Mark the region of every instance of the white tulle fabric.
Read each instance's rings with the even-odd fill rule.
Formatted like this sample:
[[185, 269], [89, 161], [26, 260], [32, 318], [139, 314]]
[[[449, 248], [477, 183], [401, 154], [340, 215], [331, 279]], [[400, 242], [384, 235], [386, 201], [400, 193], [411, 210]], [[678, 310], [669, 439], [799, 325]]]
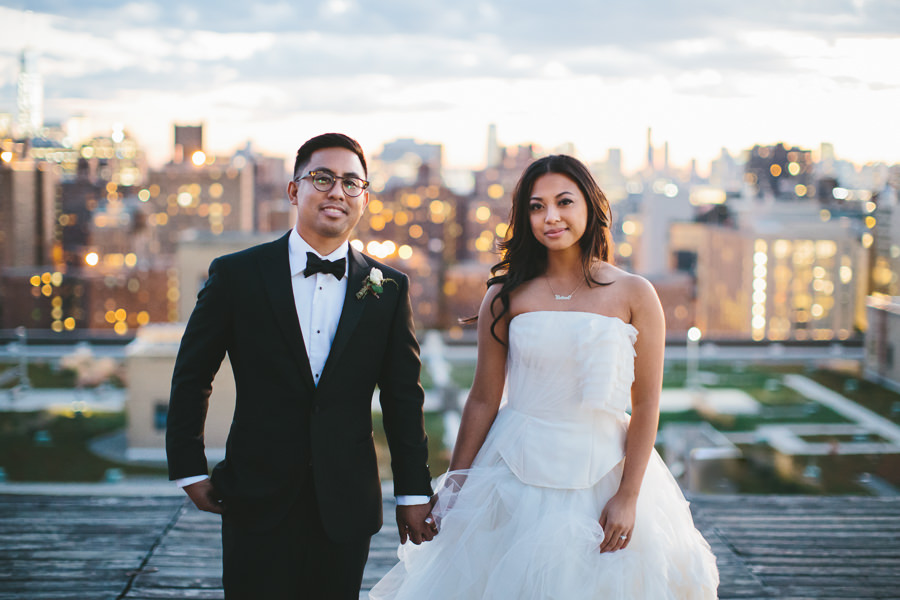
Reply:
[[709, 546], [694, 526], [687, 502], [659, 456], [653, 451], [638, 500], [636, 524], [628, 548], [614, 553], [599, 553], [598, 546], [604, 535], [598, 521], [603, 507], [617, 490], [622, 471], [630, 389], [634, 376], [634, 344], [638, 330], [621, 320], [592, 313], [540, 311], [518, 315], [510, 323], [507, 398], [470, 470], [445, 473], [437, 483], [438, 502], [434, 510], [441, 531], [434, 540], [416, 547], [409, 543], [398, 548], [399, 562], [371, 591], [370, 600], [405, 599], [579, 600], [584, 599], [656, 600], [715, 599], [719, 576]]

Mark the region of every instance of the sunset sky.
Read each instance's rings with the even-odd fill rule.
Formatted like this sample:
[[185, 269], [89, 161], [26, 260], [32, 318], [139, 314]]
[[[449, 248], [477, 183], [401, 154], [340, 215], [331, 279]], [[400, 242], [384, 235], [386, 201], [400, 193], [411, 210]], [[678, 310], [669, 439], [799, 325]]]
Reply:
[[402, 136], [445, 145], [445, 165], [478, 168], [484, 164], [488, 123], [496, 123], [501, 144], [534, 143], [548, 149], [570, 141], [584, 160], [604, 159], [609, 147], [620, 147], [628, 170], [645, 163], [647, 127], [652, 127], [655, 145], [669, 141], [671, 162], [682, 165], [697, 157], [702, 173], [725, 146], [734, 154], [756, 143], [784, 142], [818, 151], [820, 142], [832, 142], [840, 159], [900, 163], [900, 3], [896, 0], [635, 0], [609, 3], [596, 0], [519, 1], [327, 0], [316, 2], [151, 1], [124, 3], [105, 0], [0, 0], [0, 112], [14, 113], [20, 51], [28, 45], [39, 52], [45, 92], [45, 122], [60, 122], [72, 116], [88, 116], [97, 133], [107, 133], [119, 122], [146, 148], [154, 165], [169, 159], [173, 123], [204, 123], [208, 151], [230, 153], [250, 140], [264, 153], [289, 157], [303, 140], [323, 131], [339, 130], [358, 138], [370, 154], [385, 142]]

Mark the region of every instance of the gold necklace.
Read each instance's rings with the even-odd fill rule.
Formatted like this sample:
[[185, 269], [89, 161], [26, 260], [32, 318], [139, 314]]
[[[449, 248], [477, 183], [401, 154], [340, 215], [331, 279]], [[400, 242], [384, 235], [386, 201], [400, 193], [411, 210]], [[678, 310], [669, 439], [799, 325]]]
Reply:
[[545, 275], [545, 280], [551, 292], [554, 296], [554, 299], [558, 301], [567, 301], [571, 299], [574, 294], [584, 283], [584, 279], [582, 279], [574, 289], [567, 295], [563, 295], [557, 294], [550, 283], [549, 277]]

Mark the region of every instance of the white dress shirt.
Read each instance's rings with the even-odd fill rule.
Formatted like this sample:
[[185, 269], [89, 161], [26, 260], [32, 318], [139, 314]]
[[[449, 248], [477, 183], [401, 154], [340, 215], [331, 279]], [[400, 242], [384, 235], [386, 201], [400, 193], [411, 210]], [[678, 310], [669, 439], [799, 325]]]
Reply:
[[315, 384], [318, 384], [338, 326], [348, 285], [347, 268], [346, 263], [344, 276], [339, 280], [329, 273], [318, 273], [306, 278], [303, 273], [307, 265], [307, 252], [312, 252], [321, 258], [332, 261], [348, 258], [349, 243], [345, 241], [338, 249], [326, 256], [322, 256], [317, 252], [297, 233], [296, 229], [292, 229], [289, 238], [289, 256], [291, 279], [295, 305], [307, 353]]
[[[349, 252], [349, 243], [345, 241], [339, 248], [326, 256], [322, 256], [299, 235], [296, 229], [292, 229], [289, 236], [289, 260], [294, 302], [315, 384], [319, 383], [339, 323], [348, 284]], [[346, 259], [344, 276], [339, 280], [329, 273], [317, 273], [307, 278], [304, 273], [307, 263], [307, 252], [312, 252], [321, 258], [331, 261]], [[424, 504], [429, 501], [429, 496], [396, 496], [397, 503], [401, 505], [413, 505]], [[183, 487], [207, 479], [208, 475], [198, 475], [175, 480], [178, 486]]]

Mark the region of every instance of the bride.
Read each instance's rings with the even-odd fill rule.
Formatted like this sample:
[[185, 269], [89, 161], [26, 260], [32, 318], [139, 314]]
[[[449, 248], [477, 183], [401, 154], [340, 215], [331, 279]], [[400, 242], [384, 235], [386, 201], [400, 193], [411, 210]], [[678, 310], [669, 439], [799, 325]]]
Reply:
[[538, 159], [526, 169], [514, 190], [509, 232], [502, 244], [502, 261], [494, 267], [478, 316], [478, 355], [476, 371], [448, 472], [439, 480], [433, 513], [440, 532], [430, 544], [400, 546], [398, 564], [371, 590], [370, 599], [648, 599], [716, 599], [718, 574], [709, 546], [694, 526], [686, 500], [653, 447], [657, 428], [665, 341], [664, 314], [651, 283], [611, 265], [610, 209], [606, 198], [582, 162], [563, 154]]

